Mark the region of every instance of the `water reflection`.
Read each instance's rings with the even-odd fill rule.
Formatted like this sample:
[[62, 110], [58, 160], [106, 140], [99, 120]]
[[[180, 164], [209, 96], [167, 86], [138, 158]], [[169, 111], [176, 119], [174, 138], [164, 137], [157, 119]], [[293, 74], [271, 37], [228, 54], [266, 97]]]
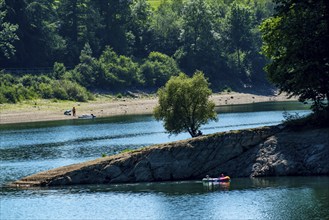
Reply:
[[[47, 219], [63, 219], [64, 215], [68, 219], [191, 219], [239, 219], [307, 219], [322, 218], [329, 215], [328, 197], [328, 189], [329, 177], [316, 178], [308, 177], [281, 177], [279, 178], [268, 178], [256, 179], [242, 178], [232, 179], [231, 183], [224, 185], [213, 185], [211, 189], [205, 187], [201, 181], [187, 181], [129, 184], [97, 185], [91, 185], [37, 189], [27, 190], [3, 191], [2, 210], [2, 216], [11, 219], [26, 219], [30, 218]], [[16, 212], [11, 212], [14, 208]]]
[[203, 182], [204, 189], [208, 190], [206, 191], [210, 191], [221, 190], [226, 191], [230, 190], [230, 182]]

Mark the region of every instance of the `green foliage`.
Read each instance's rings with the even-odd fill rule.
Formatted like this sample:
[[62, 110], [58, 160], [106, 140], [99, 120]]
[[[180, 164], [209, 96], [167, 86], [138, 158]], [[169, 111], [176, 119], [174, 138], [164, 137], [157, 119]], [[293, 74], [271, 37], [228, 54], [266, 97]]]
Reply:
[[170, 79], [171, 76], [175, 76], [179, 74], [180, 71], [174, 59], [164, 54], [157, 52], [151, 52], [141, 67], [142, 76], [146, 86], [148, 87], [155, 88], [153, 87], [158, 88], [164, 86], [166, 82]]
[[131, 6], [131, 20], [129, 23], [129, 30], [126, 35], [128, 39], [129, 48], [128, 53], [132, 54], [137, 57], [145, 57], [148, 53], [150, 41], [150, 36], [149, 32], [151, 21], [151, 7], [147, 0], [134, 0]]
[[152, 16], [152, 20], [151, 22], [150, 29], [152, 36], [152, 41], [150, 42], [150, 46], [152, 51], [158, 51], [162, 53], [166, 54], [170, 56], [174, 55], [177, 49], [180, 44], [180, 37], [182, 26], [183, 21], [182, 16], [183, 5], [182, 0], [177, 0], [173, 1], [163, 1], [159, 6], [156, 11]]
[[66, 80], [55, 80], [48, 77], [44, 75], [37, 76], [29, 75], [25, 75], [19, 78], [13, 76], [9, 74], [5, 74], [1, 72], [0, 77], [1, 82], [0, 87], [0, 103], [16, 103], [25, 100], [40, 98], [49, 99], [72, 100], [81, 101], [81, 102], [93, 99], [93, 96], [83, 87], [75, 82], [73, 82]]
[[56, 79], [61, 79], [64, 75], [66, 71], [66, 68], [64, 64], [62, 63], [55, 62], [53, 68], [53, 77]]
[[235, 2], [234, 2], [229, 9], [225, 19], [226, 21], [224, 28], [224, 37], [227, 51], [229, 55], [233, 55], [232, 57], [228, 56], [230, 61], [233, 57], [233, 59], [236, 64], [239, 74], [243, 69], [242, 64], [245, 59], [245, 54], [251, 50], [253, 45], [253, 41], [254, 37], [252, 31], [253, 20], [252, 13], [249, 7], [244, 6]]
[[150, 5], [153, 9], [157, 9], [161, 3], [161, 0], [148, 0], [147, 3], [148, 1]]
[[264, 44], [262, 51], [271, 61], [266, 67], [270, 80], [281, 90], [293, 96], [299, 96], [300, 101], [310, 99], [314, 101], [313, 111], [329, 111], [328, 102], [324, 101], [329, 99], [329, 67], [328, 63], [329, 45], [328, 22], [329, 20], [328, 1], [321, 0], [317, 1], [313, 0], [309, 1], [303, 0], [297, 2], [289, 0], [277, 0], [278, 5], [274, 17], [270, 18], [263, 22], [261, 29], [263, 36]]
[[8, 22], [5, 22], [5, 19], [7, 12], [4, 0], [0, 0], [0, 56], [4, 56], [7, 59], [9, 59], [15, 54], [16, 50], [13, 44], [14, 42], [18, 40], [18, 38], [16, 32], [19, 26]]
[[219, 92], [225, 92], [229, 93], [233, 91], [231, 87], [227, 86], [225, 86], [219, 90], [221, 91]]
[[104, 21], [101, 15], [100, 5], [100, 1], [86, 0], [62, 0], [58, 2], [58, 7], [57, 11], [60, 24], [58, 28], [60, 34], [64, 39], [66, 43], [65, 62], [68, 65], [74, 65], [78, 62], [79, 58], [80, 51], [84, 49], [85, 45], [88, 43], [92, 47], [94, 51], [100, 52], [100, 46], [101, 40], [99, 36], [99, 32], [101, 32], [105, 26]]
[[87, 44], [85, 44], [84, 48], [81, 52], [80, 57], [80, 63], [75, 67], [74, 72], [75, 77], [78, 82], [82, 85], [88, 88], [93, 88], [93, 87], [101, 85], [105, 79], [102, 72], [101, 68], [97, 59], [92, 56], [92, 51], [90, 46], [87, 42]]
[[13, 44], [16, 50], [15, 56], [11, 58], [14, 60], [5, 64], [7, 65], [14, 61], [15, 67], [25, 67], [30, 66], [34, 67], [47, 66], [53, 65], [54, 59], [59, 59], [65, 48], [65, 42], [61, 36], [59, 35], [57, 26], [58, 20], [53, 5], [53, 0], [15, 1], [10, 1], [6, 0], [5, 2], [7, 10], [7, 15], [5, 18], [5, 22], [17, 25], [17, 29], [15, 32], [19, 40], [15, 41]]
[[209, 85], [202, 72], [197, 71], [191, 79], [183, 73], [178, 76], [174, 76], [166, 83], [165, 87], [158, 90], [159, 104], [154, 111], [154, 115], [157, 120], [163, 120], [165, 129], [172, 134], [177, 134], [186, 131], [193, 137], [199, 136], [199, 129], [201, 125], [205, 124], [210, 120], [216, 120], [215, 104], [208, 99], [212, 92], [208, 87]]
[[187, 2], [182, 14], [183, 18], [182, 28], [180, 38], [182, 45], [183, 46], [176, 51], [176, 57], [179, 63], [186, 72], [190, 74], [199, 69], [207, 72], [212, 71], [207, 68], [214, 67], [214, 61], [219, 54], [216, 54], [217, 44], [217, 35], [214, 31], [214, 18], [209, 7], [209, 4], [203, 0], [192, 0]]
[[99, 60], [100, 63], [104, 72], [105, 79], [106, 85], [112, 87], [112, 89], [121, 89], [127, 87], [136, 87], [141, 83], [140, 78], [140, 69], [139, 65], [130, 58], [125, 56], [118, 56], [110, 47], [106, 47], [108, 48], [104, 51]]
[[[156, 89], [165, 84], [169, 77], [177, 74], [179, 68], [191, 76], [196, 70], [202, 70], [207, 78], [211, 81], [213, 88], [227, 85], [235, 89], [255, 88], [267, 86], [263, 68], [266, 59], [259, 53], [261, 42], [258, 26], [261, 21], [272, 13], [273, 5], [272, 0], [174, 0], [158, 1], [136, 0], [129, 1], [105, 0], [39, 0], [21, 1], [1, 0], [0, 23], [0, 66], [4, 68], [24, 68], [53, 67], [53, 72], [47, 75], [55, 80], [68, 80], [79, 84], [91, 91], [112, 92], [150, 87], [145, 89]], [[160, 60], [152, 60], [148, 57], [151, 52], [158, 52], [165, 56], [174, 58], [179, 67], [169, 57], [166, 61]]]

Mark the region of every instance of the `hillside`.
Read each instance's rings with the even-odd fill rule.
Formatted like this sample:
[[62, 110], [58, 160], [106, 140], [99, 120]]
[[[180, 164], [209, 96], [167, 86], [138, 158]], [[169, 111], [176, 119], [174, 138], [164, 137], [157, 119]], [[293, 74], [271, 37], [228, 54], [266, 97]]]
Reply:
[[[203, 71], [215, 92], [228, 89], [240, 92], [268, 92], [273, 89], [267, 80], [263, 69], [267, 62], [264, 56], [259, 53], [261, 48], [261, 37], [259, 29], [261, 22], [272, 14], [273, 6], [271, 0], [257, 1], [204, 1], [200, 0], [186, 1], [113, 1], [109, 0], [99, 1], [42, 1], [32, 0], [23, 2], [11, 1], [2, 1], [0, 6], [1, 14], [1, 36], [0, 59], [0, 74], [1, 82], [0, 103], [13, 102], [38, 98], [86, 101], [92, 99], [90, 93], [117, 93], [132, 90], [155, 91], [166, 83], [169, 78], [183, 72], [191, 76], [198, 70]], [[158, 7], [161, 3], [165, 7]]]

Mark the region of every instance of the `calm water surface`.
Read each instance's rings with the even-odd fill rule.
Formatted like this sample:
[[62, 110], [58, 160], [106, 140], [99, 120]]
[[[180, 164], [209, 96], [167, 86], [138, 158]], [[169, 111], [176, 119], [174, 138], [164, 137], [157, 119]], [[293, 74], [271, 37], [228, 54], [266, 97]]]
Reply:
[[[275, 178], [251, 180], [247, 178], [241, 179], [233, 179], [230, 185], [204, 185], [200, 182], [182, 182], [84, 186], [22, 190], [1, 188], [1, 208], [0, 219], [180, 219], [278, 219], [290, 219], [329, 218], [328, 193], [329, 177], [303, 178], [289, 178]], [[0, 129], [1, 140], [0, 155], [0, 185], [40, 171], [97, 158], [104, 154], [110, 155], [118, 153], [125, 149], [133, 149], [153, 144], [161, 143], [188, 138], [188, 134], [181, 134], [177, 136], [169, 136], [164, 130], [161, 122], [156, 122], [152, 116], [127, 116], [125, 117], [101, 118], [94, 120], [70, 120], [58, 122], [36, 123], [29, 123], [13, 125], [2, 125]], [[201, 130], [206, 134], [222, 131], [278, 124], [283, 120], [282, 113], [284, 109], [293, 114], [297, 113], [301, 115], [309, 114], [307, 107], [293, 103], [268, 103], [219, 108], [219, 120], [205, 125]]]

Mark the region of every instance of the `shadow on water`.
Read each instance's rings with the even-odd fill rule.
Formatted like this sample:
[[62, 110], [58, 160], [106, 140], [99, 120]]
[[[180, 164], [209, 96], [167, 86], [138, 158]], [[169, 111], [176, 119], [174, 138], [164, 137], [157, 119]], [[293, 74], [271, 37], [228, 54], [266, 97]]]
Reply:
[[49, 188], [45, 187], [38, 187], [26, 189], [3, 188], [9, 192], [15, 192], [19, 194], [24, 192], [31, 193], [51, 194], [55, 191], [58, 193], [66, 193], [68, 192], [73, 194], [78, 193], [97, 193], [114, 192], [138, 194], [141, 193], [161, 193], [169, 195], [203, 194], [222, 191], [256, 191], [260, 190], [304, 188], [324, 189], [329, 197], [327, 186], [329, 185], [329, 177], [325, 176], [314, 176], [312, 177], [277, 177], [255, 178], [232, 178], [231, 182], [217, 183], [197, 181], [180, 181], [158, 182], [131, 183], [115, 184], [103, 184], [87, 185], [65, 186], [53, 187]]
[[102, 117], [91, 119], [74, 119], [70, 116], [69, 115], [67, 120], [46, 121], [40, 122], [30, 122], [22, 123], [6, 124], [0, 125], [0, 131], [3, 130], [16, 130], [25, 129], [42, 128], [55, 127], [64, 126], [74, 126], [87, 125], [96, 124], [117, 123], [133, 123], [143, 121], [151, 116], [149, 115], [123, 115], [121, 116]]
[[248, 104], [230, 105], [226, 105], [216, 106], [216, 108], [217, 112], [222, 113], [227, 113], [232, 112], [230, 113], [245, 112], [268, 111], [276, 111], [303, 110], [309, 110], [312, 104], [308, 103], [304, 103], [306, 104], [296, 101], [285, 101], [283, 102], [261, 102]]

